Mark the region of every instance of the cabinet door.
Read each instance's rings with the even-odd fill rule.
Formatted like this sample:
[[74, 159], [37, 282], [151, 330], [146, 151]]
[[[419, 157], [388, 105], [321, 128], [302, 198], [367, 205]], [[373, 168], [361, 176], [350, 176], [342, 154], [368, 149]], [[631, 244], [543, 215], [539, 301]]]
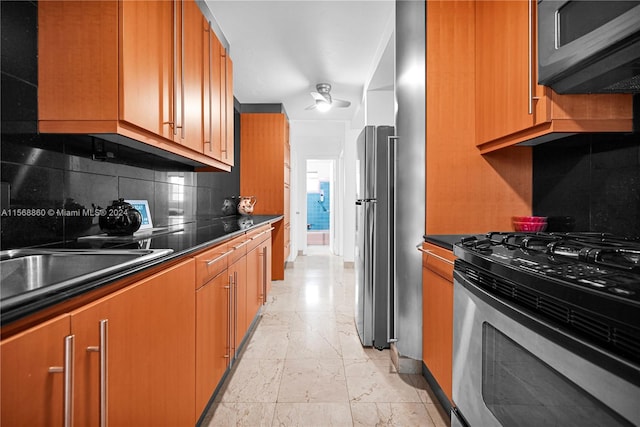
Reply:
[[174, 102], [175, 70], [174, 63], [175, 49], [177, 42], [174, 38], [177, 25], [174, 14], [176, 8], [173, 2], [161, 1], [144, 1], [122, 0], [120, 4], [120, 59], [120, 98], [119, 119], [166, 138], [173, 139], [175, 118]]
[[229, 266], [228, 272], [232, 279], [233, 291], [233, 301], [234, 319], [233, 332], [232, 336], [234, 343], [233, 353], [235, 354], [248, 328], [247, 315], [247, 257], [243, 256], [233, 264]]
[[[93, 124], [115, 120], [118, 109], [118, 3], [111, 1], [74, 2], [68, 1], [44, 1], [38, 3], [38, 117], [40, 122], [76, 121]], [[96, 45], [101, 47], [95, 50]]]
[[231, 342], [230, 329], [231, 325], [230, 318], [231, 313], [230, 308], [231, 301], [229, 277], [226, 270], [197, 291], [196, 296], [196, 406], [196, 416], [202, 413], [224, 373], [229, 363], [230, 357]]
[[204, 123], [204, 154], [217, 160], [223, 161], [222, 150], [223, 143], [222, 138], [222, 129], [221, 116], [222, 100], [226, 95], [222, 88], [221, 65], [221, 51], [222, 47], [209, 22], [205, 22], [204, 27], [204, 83], [203, 113]]
[[247, 257], [247, 325], [251, 322], [259, 310], [263, 302], [264, 288], [264, 283], [263, 279], [264, 275], [263, 271], [264, 269], [262, 251], [262, 247], [259, 246], [248, 252]]
[[221, 89], [223, 92], [220, 99], [221, 105], [221, 122], [222, 162], [231, 166], [234, 166], [234, 111], [233, 88], [233, 63], [231, 57], [225, 49], [221, 47], [221, 59], [220, 63], [221, 71]]
[[423, 355], [424, 362], [448, 398], [452, 400], [452, 345], [453, 303], [453, 283], [434, 273], [427, 268], [423, 268], [423, 326], [424, 330]]
[[203, 153], [202, 105], [203, 87], [203, 43], [201, 31], [202, 15], [194, 0], [184, 0], [176, 3], [178, 5], [180, 18], [177, 25], [179, 29], [178, 40], [179, 62], [175, 65], [179, 78], [176, 92], [178, 96], [178, 123], [180, 123], [176, 141], [185, 146], [197, 152]]
[[268, 295], [271, 289], [272, 275], [272, 263], [271, 250], [272, 241], [270, 237], [262, 244], [262, 261], [264, 264], [263, 272], [264, 276], [263, 278], [264, 282], [264, 289], [263, 304], [266, 303]]
[[455, 257], [451, 252], [430, 244], [424, 244], [423, 267], [422, 279], [423, 283], [423, 361], [448, 398], [452, 400], [452, 354], [453, 332], [453, 261]]
[[527, 1], [486, 1], [476, 2], [476, 120], [478, 144], [489, 141], [529, 128], [547, 120], [546, 107], [537, 104], [547, 102], [544, 97], [539, 101], [534, 100], [535, 92], [544, 92], [544, 88], [535, 84], [537, 80], [535, 66], [535, 20], [533, 14], [535, 10], [535, 2]]
[[69, 372], [51, 372], [51, 368], [60, 368], [55, 371], [60, 371], [65, 366], [65, 340], [70, 331], [69, 315], [64, 315], [3, 341], [0, 345], [1, 376], [0, 383], [0, 426], [62, 426], [64, 413], [64, 376]]
[[[106, 404], [106, 416], [111, 426], [151, 425], [195, 425], [195, 303], [194, 290], [195, 272], [194, 259], [179, 264], [71, 313], [71, 329], [76, 338], [75, 365], [75, 392], [74, 419], [76, 425], [89, 426], [97, 425], [100, 418], [101, 401]], [[107, 384], [101, 388], [101, 349], [105, 354]], [[101, 321], [106, 321], [106, 345], [101, 345]]]

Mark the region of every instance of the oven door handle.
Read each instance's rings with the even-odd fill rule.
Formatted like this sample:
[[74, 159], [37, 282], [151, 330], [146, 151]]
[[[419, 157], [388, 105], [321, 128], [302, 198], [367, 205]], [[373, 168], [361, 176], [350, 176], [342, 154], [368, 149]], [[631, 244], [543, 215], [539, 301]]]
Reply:
[[465, 263], [459, 259], [454, 268], [454, 294], [456, 286], [461, 286], [485, 303], [489, 305], [494, 309], [526, 328], [556, 344], [574, 353], [579, 354], [585, 359], [640, 387], [640, 370], [630, 362], [598, 348], [582, 339], [559, 324], [552, 324], [531, 314], [526, 308], [521, 308], [505, 298], [491, 294], [473, 282], [463, 270]]

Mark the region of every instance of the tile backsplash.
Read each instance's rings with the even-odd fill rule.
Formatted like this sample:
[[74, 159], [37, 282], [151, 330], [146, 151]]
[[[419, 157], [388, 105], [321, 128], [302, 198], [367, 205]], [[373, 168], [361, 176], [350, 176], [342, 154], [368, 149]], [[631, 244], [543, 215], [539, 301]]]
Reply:
[[593, 134], [577, 135], [534, 147], [533, 154], [533, 215], [552, 216], [571, 216], [575, 218], [575, 231], [590, 231], [605, 232], [633, 236], [640, 236], [640, 134]]
[[[225, 198], [239, 195], [239, 166], [234, 167], [232, 172], [194, 172], [178, 164], [172, 165], [161, 159], [147, 158], [135, 161], [135, 165], [109, 162], [93, 160], [90, 156], [75, 155], [77, 144], [72, 137], [55, 136], [53, 141], [46, 135], [37, 138], [33, 135], [2, 134], [1, 146], [0, 179], [2, 189], [1, 207], [2, 211], [0, 248], [7, 249], [52, 243], [101, 232], [98, 225], [98, 218], [89, 214], [77, 217], [60, 214], [59, 209], [84, 212], [100, 207], [105, 208], [118, 198], [148, 200], [154, 226], [162, 227], [167, 225], [189, 222], [199, 219], [223, 216], [222, 208]], [[235, 149], [239, 150], [239, 141], [235, 141]], [[55, 143], [55, 150], [47, 148]]]

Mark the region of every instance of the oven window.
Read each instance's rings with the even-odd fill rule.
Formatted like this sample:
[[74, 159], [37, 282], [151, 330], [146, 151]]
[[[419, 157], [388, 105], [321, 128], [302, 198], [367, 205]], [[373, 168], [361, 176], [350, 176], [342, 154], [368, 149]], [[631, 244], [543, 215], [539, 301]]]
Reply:
[[[582, 389], [491, 325], [485, 322], [483, 326], [483, 355], [482, 396], [487, 407], [504, 427], [575, 426], [633, 426]], [[576, 357], [576, 363], [580, 363], [580, 359]]]
[[598, 28], [639, 4], [637, 1], [632, 1], [627, 0], [623, 1], [570, 1], [558, 10], [559, 17], [559, 45], [565, 45]]

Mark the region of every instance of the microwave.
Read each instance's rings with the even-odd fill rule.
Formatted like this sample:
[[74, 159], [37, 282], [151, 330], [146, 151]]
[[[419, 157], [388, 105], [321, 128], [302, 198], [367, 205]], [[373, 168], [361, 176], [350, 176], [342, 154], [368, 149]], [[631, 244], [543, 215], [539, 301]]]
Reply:
[[640, 93], [640, 1], [542, 0], [538, 0], [538, 83], [552, 87], [557, 93]]

